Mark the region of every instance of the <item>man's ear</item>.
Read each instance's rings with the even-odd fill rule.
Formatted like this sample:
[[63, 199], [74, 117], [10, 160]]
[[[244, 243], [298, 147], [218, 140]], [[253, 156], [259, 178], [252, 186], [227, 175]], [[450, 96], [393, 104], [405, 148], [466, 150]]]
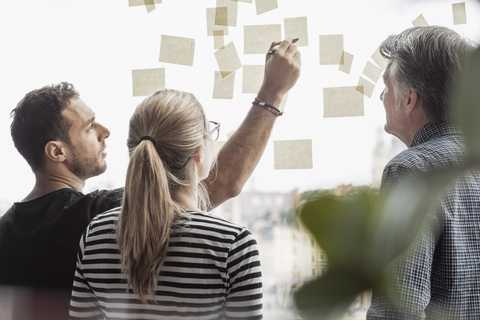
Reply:
[[418, 94], [415, 90], [411, 89], [409, 89], [406, 94], [403, 101], [407, 111], [409, 113], [413, 112], [415, 110], [420, 107], [420, 105], [418, 99]]
[[66, 153], [65, 146], [64, 142], [58, 141], [50, 141], [46, 143], [45, 148], [45, 153], [47, 158], [54, 162], [62, 162], [66, 160]]

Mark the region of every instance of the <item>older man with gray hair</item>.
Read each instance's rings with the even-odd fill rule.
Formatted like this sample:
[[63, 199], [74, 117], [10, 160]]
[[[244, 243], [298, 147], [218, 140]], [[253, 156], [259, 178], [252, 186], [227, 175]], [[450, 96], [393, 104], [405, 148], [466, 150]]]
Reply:
[[[385, 194], [402, 180], [436, 170], [460, 165], [464, 162], [466, 153], [460, 133], [452, 122], [452, 117], [455, 107], [450, 99], [454, 78], [464, 59], [475, 50], [476, 45], [447, 28], [436, 26], [410, 28], [397, 35], [390, 36], [380, 45], [380, 52], [389, 61], [384, 75], [385, 88], [379, 97], [383, 102], [386, 114], [385, 131], [398, 138], [409, 147], [393, 158], [385, 167], [382, 178], [381, 193]], [[394, 261], [386, 276], [386, 281], [389, 293], [373, 290], [372, 302], [367, 314], [367, 319], [480, 319], [480, 174], [472, 170], [455, 183], [447, 192], [434, 216], [434, 223], [427, 226], [412, 249]]]

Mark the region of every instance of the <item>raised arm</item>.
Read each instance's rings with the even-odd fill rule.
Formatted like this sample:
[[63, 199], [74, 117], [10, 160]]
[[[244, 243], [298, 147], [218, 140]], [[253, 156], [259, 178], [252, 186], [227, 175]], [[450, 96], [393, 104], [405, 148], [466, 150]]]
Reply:
[[[272, 112], [258, 105], [253, 105], [241, 125], [225, 144], [218, 154], [218, 172], [212, 172], [207, 180], [207, 187], [213, 209], [227, 200], [238, 195], [258, 163], [264, 151], [271, 133], [276, 117]], [[281, 42], [272, 43], [271, 47], [280, 43], [280, 46], [273, 55], [266, 55], [265, 71], [264, 80], [257, 97], [267, 104], [278, 107], [285, 95], [295, 84], [300, 74], [301, 60], [300, 53], [289, 38]]]

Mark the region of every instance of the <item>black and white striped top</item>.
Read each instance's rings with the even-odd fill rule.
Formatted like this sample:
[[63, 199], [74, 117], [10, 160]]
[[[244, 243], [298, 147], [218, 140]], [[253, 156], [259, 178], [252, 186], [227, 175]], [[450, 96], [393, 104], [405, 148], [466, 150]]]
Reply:
[[262, 319], [262, 288], [260, 262], [257, 244], [251, 233], [246, 229], [208, 213], [196, 212], [189, 212], [190, 221], [186, 222], [172, 234], [166, 258], [160, 273], [154, 295], [149, 297], [147, 303], [143, 304], [128, 286], [126, 275], [121, 270], [120, 254], [116, 240], [117, 222], [121, 208], [116, 208], [99, 215], [90, 224], [80, 242], [70, 308], [70, 319], [257, 319]]

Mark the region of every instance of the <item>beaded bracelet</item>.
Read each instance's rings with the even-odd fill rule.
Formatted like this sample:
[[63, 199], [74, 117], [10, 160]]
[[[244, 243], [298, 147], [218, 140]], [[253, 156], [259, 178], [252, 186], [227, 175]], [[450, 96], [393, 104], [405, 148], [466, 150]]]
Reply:
[[252, 104], [261, 106], [272, 113], [277, 117], [283, 115], [283, 112], [282, 112], [278, 109], [272, 105], [266, 103], [262, 100], [257, 97], [256, 97]]

